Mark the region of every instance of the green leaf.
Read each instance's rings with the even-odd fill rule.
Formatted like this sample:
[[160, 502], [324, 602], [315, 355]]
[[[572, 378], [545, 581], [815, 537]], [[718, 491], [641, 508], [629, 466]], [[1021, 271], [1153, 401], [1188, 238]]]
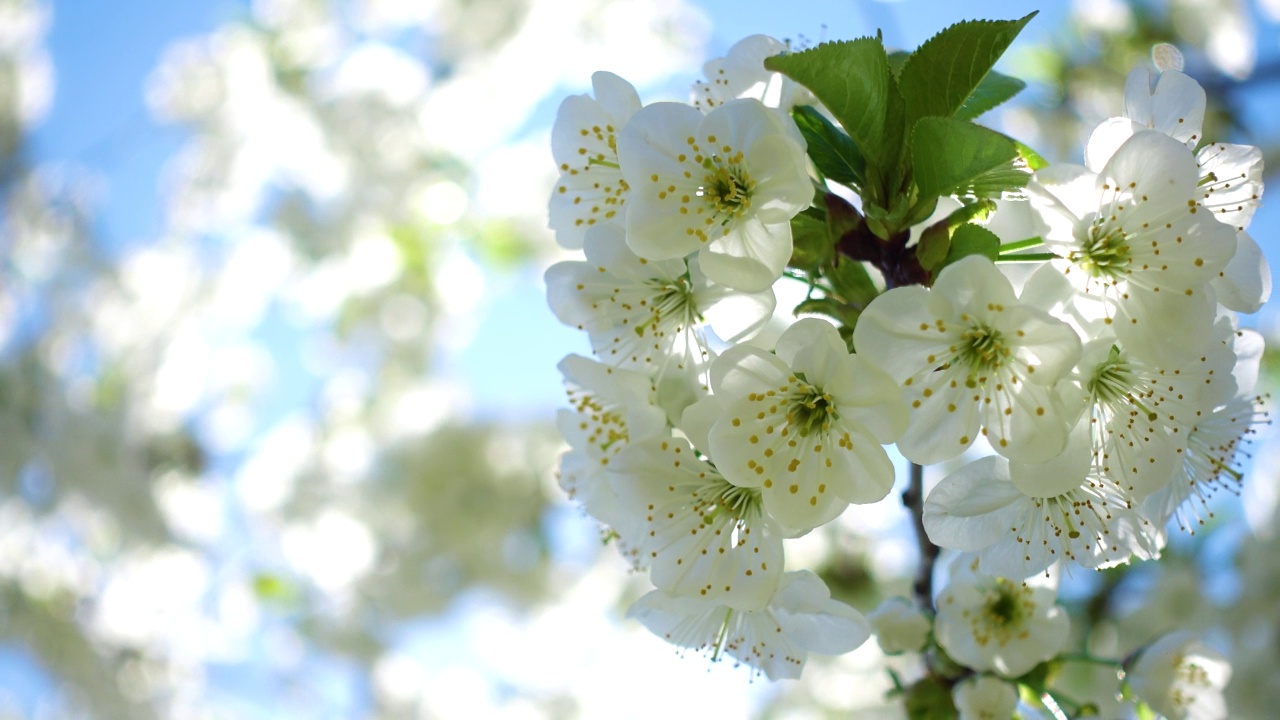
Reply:
[[825, 214], [816, 208], [809, 208], [794, 217], [791, 221], [793, 248], [792, 256], [788, 264], [793, 267], [809, 271], [815, 270], [829, 260], [832, 255], [834, 242], [830, 234]]
[[1014, 161], [991, 169], [981, 174], [961, 188], [958, 194], [969, 195], [981, 198], [1000, 198], [1004, 193], [1013, 192], [1025, 188], [1031, 177], [1031, 173]]
[[954, 704], [950, 687], [936, 678], [926, 676], [907, 688], [904, 704], [907, 716], [911, 720], [953, 720], [958, 717], [958, 712]]
[[881, 202], [886, 198], [901, 155], [904, 130], [904, 107], [883, 46], [878, 38], [865, 37], [856, 40], [824, 43], [804, 51], [769, 57], [765, 62], [766, 68], [782, 73], [809, 89], [832, 113], [862, 152], [868, 164], [868, 182], [872, 184], [872, 198]]
[[932, 116], [951, 117], [962, 108], [1000, 57], [1036, 12], [1017, 20], [1005, 21], [966, 21], [948, 27], [920, 46], [903, 67], [899, 78], [909, 124], [920, 118]]
[[1017, 146], [1012, 140], [996, 132], [969, 122], [945, 118], [930, 118], [919, 119], [913, 130], [911, 153], [915, 180], [921, 197], [949, 195], [967, 188], [989, 171], [1011, 164], [1018, 155]]
[[851, 138], [811, 106], [797, 106], [793, 111], [793, 117], [807, 144], [807, 152], [820, 172], [828, 179], [847, 185], [862, 186], [864, 179], [866, 162]]
[[899, 50], [887, 53], [887, 58], [890, 69], [895, 77], [899, 76], [903, 67], [908, 59], [911, 57], [911, 53], [903, 50]]
[[1028, 168], [1033, 172], [1048, 166], [1049, 162], [1033, 149], [1021, 142], [1014, 140], [1018, 151], [1019, 157], [1026, 161]]
[[976, 88], [954, 115], [957, 119], [972, 120], [1012, 98], [1026, 87], [1026, 82], [994, 71], [990, 71], [980, 82]]
[[832, 289], [847, 303], [856, 307], [859, 311], [864, 308], [877, 296], [879, 292], [862, 262], [837, 254], [833, 261], [824, 267], [823, 274], [830, 281]]
[[808, 298], [795, 307], [793, 311], [794, 315], [811, 314], [817, 314], [832, 318], [843, 326], [851, 329], [855, 326], [860, 313], [859, 309], [830, 297], [823, 297], [819, 298]]
[[855, 207], [843, 198], [833, 193], [827, 192], [822, 197], [822, 204], [826, 211], [825, 215], [830, 237], [838, 244], [847, 234], [860, 232], [864, 226], [864, 220]]
[[969, 255], [983, 255], [994, 262], [999, 255], [1000, 243], [1000, 238], [986, 228], [973, 224], [967, 223], [956, 227], [951, 236], [949, 248], [945, 259], [939, 267], [939, 271], [949, 265]]

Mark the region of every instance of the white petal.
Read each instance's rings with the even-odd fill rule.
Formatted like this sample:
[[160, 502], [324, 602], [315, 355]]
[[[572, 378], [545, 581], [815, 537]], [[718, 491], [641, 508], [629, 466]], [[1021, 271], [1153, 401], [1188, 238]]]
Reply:
[[1145, 68], [1137, 68], [1130, 74], [1125, 86], [1125, 115], [1137, 123], [1166, 135], [1189, 147], [1194, 147], [1200, 138], [1206, 104], [1206, 94], [1197, 82], [1179, 71], [1169, 70], [1162, 72], [1153, 91], [1150, 85], [1150, 71]]
[[1207, 345], [1217, 305], [1206, 291], [1189, 296], [1176, 292], [1153, 292], [1139, 288], [1131, 288], [1124, 303], [1117, 306], [1114, 328], [1116, 335], [1131, 352], [1159, 366], [1176, 365], [1202, 354]]
[[1010, 461], [1010, 478], [1017, 490], [1030, 497], [1055, 497], [1079, 486], [1085, 479], [1092, 464], [1092, 423], [1090, 417], [1083, 417], [1071, 432], [1066, 448], [1056, 457], [1044, 463], [1032, 464]]
[[829, 655], [843, 654], [859, 647], [870, 637], [870, 625], [862, 614], [847, 605], [830, 599], [830, 592], [820, 578], [808, 571], [797, 571], [786, 574], [772, 607], [779, 624], [792, 640], [809, 651]]
[[616, 74], [605, 71], [596, 71], [592, 76], [593, 93], [602, 110], [611, 118], [619, 122], [616, 129], [620, 130], [635, 112], [641, 108], [641, 101], [633, 85]]
[[806, 317], [798, 320], [785, 330], [777, 341], [777, 356], [794, 370], [805, 373], [809, 383], [824, 387], [829, 379], [845, 368], [842, 360], [850, 354], [843, 340], [832, 323], [822, 318]]
[[1223, 276], [1213, 280], [1212, 284], [1219, 302], [1229, 309], [1244, 313], [1256, 313], [1269, 298], [1271, 290], [1271, 276], [1266, 258], [1259, 246], [1245, 231], [1237, 232], [1236, 252], [1223, 270]]
[[1143, 126], [1127, 118], [1111, 118], [1104, 121], [1094, 129], [1089, 138], [1085, 150], [1085, 163], [1087, 167], [1095, 172], [1100, 171], [1112, 157], [1118, 148]]
[[774, 355], [753, 346], [737, 345], [725, 351], [711, 366], [711, 383], [714, 395], [725, 408], [754, 392], [764, 392], [787, 384], [790, 370], [786, 364]]
[[1025, 498], [1011, 482], [1008, 461], [998, 456], [990, 456], [970, 463], [945, 478], [931, 491], [926, 499], [923, 518], [926, 532], [931, 541], [938, 546], [965, 551], [979, 551], [1007, 537], [1018, 505]]
[[701, 268], [709, 278], [726, 286], [747, 292], [760, 292], [770, 287], [781, 275], [794, 250], [789, 221], [766, 226], [759, 218], [749, 217], [730, 224], [728, 234], [715, 238], [701, 250], [698, 257]]
[[1140, 131], [1121, 145], [1099, 174], [1095, 182], [1096, 192], [1095, 197], [1107, 197], [1106, 193], [1123, 191], [1134, 196], [1145, 195], [1167, 199], [1161, 206], [1176, 205], [1183, 198], [1193, 198], [1199, 174], [1195, 159], [1186, 147], [1163, 133], [1151, 131]]
[[706, 397], [692, 404], [685, 409], [677, 426], [689, 439], [698, 450], [706, 454], [710, 455], [708, 436], [711, 428], [714, 424], [723, 414], [723, 409], [720, 403], [713, 397]]
[[1028, 194], [1034, 208], [1040, 211], [1043, 221], [1050, 224], [1055, 231], [1051, 233], [1055, 238], [1063, 234], [1069, 239], [1074, 230], [1076, 220], [1097, 210], [1097, 197], [1094, 190], [1096, 174], [1085, 167], [1071, 164], [1055, 164], [1037, 171], [1028, 186]]

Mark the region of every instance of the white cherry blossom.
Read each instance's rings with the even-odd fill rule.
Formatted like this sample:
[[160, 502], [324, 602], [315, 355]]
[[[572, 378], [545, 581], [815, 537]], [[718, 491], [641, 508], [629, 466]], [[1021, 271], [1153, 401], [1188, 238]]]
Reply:
[[561, 322], [589, 332], [594, 354], [607, 364], [641, 370], [653, 376], [660, 385], [667, 375], [698, 375], [710, 358], [706, 328], [711, 327], [722, 341], [736, 343], [753, 335], [771, 316], [776, 302], [772, 289], [746, 294], [707, 280], [696, 263], [678, 259], [652, 261], [636, 256], [625, 244], [622, 227], [604, 224], [587, 230], [584, 241], [585, 261], [566, 261], [550, 266], [545, 275], [549, 305]]
[[635, 513], [641, 515], [640, 530], [631, 540], [650, 565], [653, 585], [672, 595], [702, 597], [738, 610], [761, 610], [772, 598], [783, 572], [782, 538], [773, 522], [764, 513], [759, 491], [730, 485], [711, 464], [699, 458], [686, 439], [671, 438], [632, 443], [618, 453], [609, 466], [615, 493]]
[[1010, 473], [1010, 462], [1000, 456], [991, 456], [969, 463], [940, 481], [927, 496], [922, 517], [929, 540], [941, 547], [979, 554], [984, 571], [1015, 579], [1026, 578], [1042, 572], [1056, 561], [1072, 561], [1089, 568], [1109, 567], [1135, 557], [1143, 560], [1158, 556], [1160, 537], [1159, 529], [1131, 508], [1131, 500], [1112, 483], [1090, 473], [1075, 486], [1050, 496], [1030, 495], [1019, 489]]
[[1204, 524], [1204, 517], [1213, 517], [1206, 502], [1219, 489], [1237, 493], [1243, 479], [1238, 460], [1242, 445], [1257, 431], [1253, 427], [1267, 416], [1261, 409], [1262, 398], [1244, 393], [1201, 418], [1190, 430], [1186, 450], [1182, 455], [1170, 482], [1144, 502], [1141, 510], [1161, 526], [1173, 517], [1181, 530], [1194, 533], [1196, 527]]
[[637, 619], [651, 631], [675, 645], [703, 652], [716, 662], [726, 655], [765, 674], [769, 679], [798, 678], [810, 652], [831, 655], [844, 654], [860, 646], [870, 637], [870, 629], [865, 618], [853, 608], [832, 599], [824, 582], [811, 572], [803, 570], [785, 574], [775, 595], [764, 609], [753, 611], [736, 610], [699, 597], [680, 597], [654, 590], [636, 601], [628, 612], [628, 616]]
[[[1140, 131], [1151, 130], [1167, 135], [1192, 150], [1201, 142], [1201, 130], [1205, 109], [1205, 93], [1196, 81], [1176, 70], [1167, 70], [1161, 73], [1153, 91], [1149, 69], [1140, 67], [1131, 72], [1126, 84], [1124, 116], [1103, 121], [1091, 134], [1085, 152], [1086, 166], [1098, 173], [1128, 139]], [[1240, 231], [1246, 230], [1256, 209], [1262, 190], [1262, 153], [1258, 147], [1214, 142], [1206, 145], [1195, 155], [1198, 171], [1198, 203], [1213, 213], [1216, 219]]]
[[1043, 224], [1041, 235], [1049, 249], [1062, 259], [1055, 262], [1080, 291], [1102, 301], [1107, 322], [1133, 353], [1172, 359], [1192, 357], [1204, 350], [1217, 305], [1205, 286], [1221, 272], [1237, 248], [1232, 228], [1216, 221], [1197, 201], [1197, 170], [1193, 159], [1182, 144], [1161, 133], [1143, 129], [1124, 142], [1096, 177], [1083, 168], [1056, 166], [1039, 171], [1027, 189]]
[[[1234, 372], [1237, 358], [1228, 342], [1211, 343], [1201, 356], [1177, 363], [1154, 363], [1128, 352], [1116, 337], [1105, 331], [1086, 346], [1080, 365], [1080, 380], [1088, 395], [1093, 460], [1097, 476], [1113, 481], [1136, 502], [1165, 487], [1180, 464], [1193, 426], [1237, 391]], [[1232, 332], [1225, 318], [1219, 322], [1220, 334]]]
[[1170, 720], [1226, 720], [1228, 713], [1223, 691], [1231, 676], [1231, 666], [1225, 657], [1197, 640], [1189, 632], [1176, 632], [1163, 637], [1143, 651], [1129, 673], [1128, 681], [1135, 694], [1157, 712]]
[[932, 629], [932, 622], [913, 601], [901, 596], [893, 596], [882, 602], [867, 618], [871, 625], [874, 634], [883, 652], [890, 655], [908, 652], [918, 652], [924, 649]]
[[751, 293], [769, 287], [781, 274], [792, 253], [790, 219], [810, 204], [814, 192], [807, 170], [806, 150], [787, 117], [778, 115], [754, 99], [740, 99], [719, 106], [705, 116], [690, 106], [673, 103], [655, 103], [637, 112], [618, 139], [618, 153], [624, 179], [631, 188], [626, 222], [627, 242], [636, 253], [653, 260], [677, 258], [698, 250], [702, 270], [714, 281]]
[[777, 341], [777, 356], [744, 344], [729, 349], [711, 367], [713, 395], [724, 411], [709, 433], [711, 456], [728, 481], [745, 488], [760, 488], [766, 510], [786, 527], [807, 531], [836, 517], [850, 503], [867, 503], [881, 500], [893, 485], [894, 467], [881, 444], [893, 441], [906, 425], [906, 410], [899, 391], [887, 375], [860, 356], [851, 354], [835, 328], [824, 320], [805, 317], [787, 329]]
[[953, 701], [959, 713], [959, 720], [1008, 720], [1012, 718], [1018, 702], [1018, 691], [1016, 686], [991, 675], [983, 674], [967, 678], [956, 685], [952, 691]]
[[693, 91], [693, 105], [706, 112], [734, 99], [751, 98], [759, 100], [769, 107], [787, 111], [795, 105], [813, 104], [814, 98], [807, 89], [779, 73], [770, 72], [764, 68], [765, 58], [789, 52], [789, 45], [767, 35], [757, 34], [748, 36], [734, 44], [723, 58], [716, 58], [706, 63], [703, 68], [707, 81], [696, 81]]
[[1025, 674], [1038, 664], [1055, 656], [1068, 642], [1069, 620], [1065, 610], [1056, 604], [1056, 587], [979, 574], [959, 573], [939, 595], [934, 630], [936, 639], [949, 656], [961, 664], [974, 670], [994, 672], [1010, 679]]
[[900, 384], [911, 405], [910, 425], [898, 442], [898, 449], [911, 461], [927, 465], [956, 457], [984, 433], [998, 452], [1030, 462], [1046, 460], [1061, 452], [1079, 411], [1078, 403], [1064, 399], [1059, 384], [1079, 357], [1080, 341], [1072, 328], [1041, 310], [1019, 301], [1010, 284], [990, 260], [972, 255], [943, 269], [931, 290], [918, 286], [894, 288], [874, 299], [860, 317], [853, 335], [858, 353], [889, 373]]
[[556, 423], [570, 450], [561, 456], [557, 479], [563, 490], [592, 516], [621, 538], [620, 550], [636, 564], [643, 561], [628, 540], [639, 535], [639, 524], [634, 511], [622, 502], [612, 488], [605, 471], [614, 456], [631, 441], [660, 436], [666, 433], [666, 417], [654, 403], [655, 389], [647, 377], [637, 372], [612, 367], [578, 355], [569, 355], [559, 364], [571, 408], [559, 410]]
[[552, 131], [552, 153], [560, 174], [549, 202], [549, 223], [561, 245], [572, 250], [582, 247], [584, 233], [588, 228], [604, 223], [622, 223], [629, 189], [618, 165], [617, 142], [618, 134], [641, 105], [638, 95], [632, 84], [612, 73], [597, 71], [592, 76], [594, 98], [589, 95], [573, 95], [562, 101]]
[[1092, 171], [1099, 172], [1123, 143], [1136, 133], [1143, 130], [1151, 130], [1167, 135], [1192, 150], [1200, 143], [1207, 96], [1197, 81], [1177, 70], [1164, 70], [1153, 80], [1151, 69], [1141, 65], [1132, 70], [1126, 80], [1122, 117], [1114, 117], [1104, 121], [1091, 133], [1085, 148], [1085, 164]]

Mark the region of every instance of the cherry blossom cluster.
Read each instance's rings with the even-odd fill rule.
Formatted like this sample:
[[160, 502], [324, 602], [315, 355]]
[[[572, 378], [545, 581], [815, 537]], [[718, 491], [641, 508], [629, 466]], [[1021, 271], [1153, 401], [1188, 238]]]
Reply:
[[[592, 94], [566, 98], [553, 128], [552, 149], [560, 174], [550, 199], [550, 221], [559, 242], [585, 258], [556, 264], [545, 274], [550, 306], [560, 320], [587, 333], [595, 357], [569, 356], [561, 364], [571, 406], [558, 416], [569, 449], [560, 460], [560, 483], [605, 529], [610, 540], [656, 587], [633, 606], [630, 615], [674, 644], [736, 659], [774, 678], [797, 676], [809, 653], [846, 653], [875, 633], [887, 653], [938, 647], [966, 670], [952, 689], [961, 717], [1008, 717], [1019, 699], [1012, 681], [1064, 650], [1067, 616], [1055, 603], [1057, 567], [1101, 568], [1160, 555], [1171, 522], [1191, 532], [1209, 512], [1204, 500], [1218, 489], [1239, 487], [1239, 449], [1263, 414], [1255, 388], [1262, 348], [1260, 335], [1237, 324], [1236, 312], [1255, 312], [1270, 295], [1270, 271], [1247, 230], [1263, 189], [1258, 148], [1202, 141], [1205, 92], [1182, 72], [1135, 70], [1126, 85], [1123, 115], [1100, 124], [1088, 141], [1084, 165], [1043, 166], [1012, 191], [966, 215], [1002, 240], [997, 257], [970, 253], [908, 285], [886, 271], [854, 323], [777, 309], [773, 285], [793, 281], [793, 221], [837, 189], [815, 170], [792, 112], [799, 105], [823, 110], [812, 92], [763, 65], [788, 47], [766, 36], [751, 36], [708, 64], [688, 103], [642, 103], [631, 84], [607, 72], [595, 73]], [[924, 502], [922, 518], [928, 541], [971, 560], [934, 599], [893, 601], [868, 619], [832, 598], [818, 575], [787, 566], [783, 543], [833, 521], [851, 504], [879, 503], [895, 485], [895, 456], [947, 471]], [[1199, 696], [1166, 664], [1131, 682], [1154, 707], [1220, 701], [1226, 662], [1216, 655], [1202, 669]], [[942, 226], [975, 200], [960, 193], [911, 230], [913, 239]], [[1170, 652], [1167, 641], [1148, 648], [1137, 665]]]
[[[950, 696], [960, 720], [1012, 718], [1019, 701], [1019, 688], [1039, 665], [1057, 658], [1068, 648], [1070, 623], [1066, 610], [1056, 603], [1058, 574], [1035, 575], [1022, 583], [986, 573], [973, 554], [960, 554], [952, 564], [949, 585], [938, 596], [935, 616], [922, 611], [917, 604], [901, 596], [887, 599], [867, 617], [882, 651], [889, 655], [932, 652], [946, 656], [953, 679]], [[1198, 641], [1193, 634], [1181, 630], [1161, 637], [1128, 661], [1084, 658], [1112, 669], [1113, 685], [1102, 693], [1141, 701], [1165, 717], [1179, 720], [1227, 717], [1223, 692], [1232, 669], [1223, 655]]]

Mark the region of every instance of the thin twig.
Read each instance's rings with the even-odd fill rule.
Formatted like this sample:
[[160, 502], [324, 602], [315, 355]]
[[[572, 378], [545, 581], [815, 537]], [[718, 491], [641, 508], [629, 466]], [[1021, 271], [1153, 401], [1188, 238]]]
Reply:
[[911, 514], [920, 557], [920, 562], [913, 588], [916, 601], [923, 608], [931, 611], [933, 607], [933, 569], [940, 551], [929, 539], [924, 529], [923, 520], [924, 489], [923, 484], [923, 467], [915, 462], [910, 464], [909, 486], [902, 496], [903, 502]]

